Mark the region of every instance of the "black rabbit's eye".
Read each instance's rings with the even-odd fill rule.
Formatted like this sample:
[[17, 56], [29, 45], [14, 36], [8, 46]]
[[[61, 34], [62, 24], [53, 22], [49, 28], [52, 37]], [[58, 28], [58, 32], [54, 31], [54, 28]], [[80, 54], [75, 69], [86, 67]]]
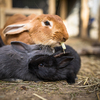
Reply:
[[45, 21], [44, 24], [48, 26], [50, 25], [50, 22], [49, 21]]
[[37, 66], [41, 67], [44, 67], [44, 64], [41, 63]]

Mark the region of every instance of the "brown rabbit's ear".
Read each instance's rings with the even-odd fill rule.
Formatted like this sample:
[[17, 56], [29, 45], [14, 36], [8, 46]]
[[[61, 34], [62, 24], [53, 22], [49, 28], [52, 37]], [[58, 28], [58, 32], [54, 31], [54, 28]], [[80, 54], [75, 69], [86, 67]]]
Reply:
[[21, 32], [29, 30], [31, 27], [31, 23], [29, 22], [25, 22], [21, 23], [18, 23], [10, 25], [9, 25], [3, 30], [3, 34], [5, 35], [9, 34], [7, 35], [17, 34], [21, 33]]

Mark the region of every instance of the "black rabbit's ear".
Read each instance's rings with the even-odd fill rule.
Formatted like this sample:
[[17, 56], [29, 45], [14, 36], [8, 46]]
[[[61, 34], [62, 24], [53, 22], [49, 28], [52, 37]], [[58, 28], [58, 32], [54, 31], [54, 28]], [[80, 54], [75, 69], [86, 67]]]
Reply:
[[[68, 57], [64, 56], [59, 59], [58, 57], [57, 61], [60, 65], [62, 63], [65, 62], [69, 62], [73, 60], [75, 58], [72, 56], [66, 56]], [[58, 62], [58, 61], [59, 61], [60, 62]]]
[[70, 50], [69, 52], [63, 53], [64, 52], [57, 54], [54, 55], [55, 58], [59, 58], [63, 56], [69, 56], [70, 54]]
[[46, 56], [43, 55], [37, 55], [33, 57], [32, 60], [37, 61], [43, 61], [41, 60], [46, 59], [44, 57]]
[[49, 56], [48, 55], [44, 55], [40, 54], [42, 55], [36, 55], [29, 59], [28, 64], [32, 63], [37, 62], [37, 64], [43, 61], [46, 61], [47, 60]]
[[59, 65], [60, 64], [61, 64], [65, 62], [69, 62], [73, 60], [75, 58], [69, 54], [71, 53], [69, 52], [65, 52], [67, 53], [61, 53], [53, 56], [56, 58], [56, 59]]
[[27, 52], [25, 51], [30, 52], [31, 49], [30, 46], [22, 42], [17, 41], [13, 41], [12, 43], [11, 41], [11, 45], [16, 51], [23, 52]]
[[41, 61], [41, 58], [44, 58], [40, 55], [37, 55], [33, 57], [28, 60], [28, 69], [33, 70], [31, 69], [38, 68], [37, 64], [38, 65]]
[[62, 68], [67, 67], [67, 65], [75, 58], [72, 56], [64, 56], [60, 58], [55, 59], [57, 60], [57, 63], [59, 67], [57, 68]]

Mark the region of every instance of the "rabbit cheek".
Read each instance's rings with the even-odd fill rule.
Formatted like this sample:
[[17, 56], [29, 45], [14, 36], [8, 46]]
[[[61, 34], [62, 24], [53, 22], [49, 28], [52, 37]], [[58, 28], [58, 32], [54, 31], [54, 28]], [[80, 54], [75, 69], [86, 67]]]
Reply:
[[35, 29], [31, 31], [33, 32], [30, 32], [30, 35], [34, 43], [37, 44], [49, 45], [49, 41], [51, 36], [51, 32], [52, 33], [50, 29], [46, 28], [40, 28], [42, 27], [38, 28], [38, 31], [36, 27], [36, 29], [34, 28]]
[[39, 69], [37, 73], [37, 77], [44, 80], [52, 80], [52, 78], [55, 74], [56, 72], [56, 70], [52, 68], [42, 67], [40, 68]]

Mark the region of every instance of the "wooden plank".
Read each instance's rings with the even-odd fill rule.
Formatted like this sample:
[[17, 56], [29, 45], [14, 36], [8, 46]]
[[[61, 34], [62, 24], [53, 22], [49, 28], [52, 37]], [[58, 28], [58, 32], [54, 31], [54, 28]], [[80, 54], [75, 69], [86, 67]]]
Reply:
[[10, 15], [11, 16], [15, 14], [22, 14], [27, 15], [34, 14], [38, 15], [43, 14], [43, 10], [41, 9], [21, 9], [17, 8], [9, 9], [4, 9], [3, 7], [1, 8], [0, 9], [0, 27], [1, 29], [4, 25], [7, 19], [7, 17], [8, 19]]
[[87, 35], [88, 29], [88, 25], [89, 17], [89, 13], [88, 0], [81, 0], [81, 37], [83, 38], [87, 38], [89, 36]]
[[6, 8], [9, 8], [7, 9], [12, 8], [12, 0], [5, 0], [6, 6]]
[[0, 9], [0, 28], [4, 28], [3, 27], [5, 23], [5, 17], [4, 10], [5, 10], [2, 6]]
[[24, 9], [20, 8], [22, 9], [18, 8], [15, 8], [11, 9], [5, 9], [5, 14], [8, 15], [18, 14], [22, 14], [27, 15], [34, 14], [38, 15], [43, 14], [43, 10], [41, 9], [26, 9], [22, 8]]
[[66, 18], [67, 12], [67, 0], [60, 0], [60, 15], [63, 20], [67, 19]]
[[49, 0], [49, 6], [48, 13], [54, 15], [56, 11], [56, 0]]

